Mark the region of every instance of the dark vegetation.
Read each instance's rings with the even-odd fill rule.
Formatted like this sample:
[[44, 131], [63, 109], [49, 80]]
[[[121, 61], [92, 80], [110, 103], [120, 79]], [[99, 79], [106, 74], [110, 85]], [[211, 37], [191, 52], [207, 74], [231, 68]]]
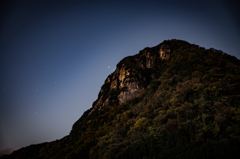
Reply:
[[[146, 86], [145, 90], [141, 92], [141, 95], [124, 103], [113, 106], [109, 109], [97, 110], [90, 115], [88, 115], [91, 109], [85, 112], [81, 118], [74, 124], [70, 135], [60, 140], [39, 145], [30, 146], [19, 150], [8, 156], [2, 158], [72, 158], [97, 159], [126, 158], [137, 159], [142, 158], [146, 159], [161, 158], [175, 159], [176, 158], [188, 159], [201, 158], [235, 158], [239, 155], [240, 143], [240, 61], [234, 57], [215, 49], [206, 49], [183, 41], [175, 40], [168, 40], [161, 44], [168, 44], [171, 49], [171, 56], [169, 60], [162, 62], [159, 58], [159, 63], [154, 70], [149, 70], [156, 73], [156, 78], [151, 81], [145, 82]], [[126, 58], [121, 61], [131, 68], [131, 61]], [[160, 46], [150, 48], [145, 48], [154, 53]], [[140, 52], [137, 56], [140, 60], [144, 60]]]

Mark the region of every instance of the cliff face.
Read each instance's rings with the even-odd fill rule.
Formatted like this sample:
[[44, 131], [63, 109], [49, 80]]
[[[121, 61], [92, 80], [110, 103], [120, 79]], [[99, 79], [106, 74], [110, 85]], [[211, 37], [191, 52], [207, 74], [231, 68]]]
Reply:
[[[171, 50], [168, 44], [162, 44], [152, 48], [146, 48], [141, 51], [137, 55], [128, 57], [124, 59], [118, 64], [116, 70], [112, 74], [108, 76], [100, 92], [97, 100], [93, 104], [92, 110], [90, 111], [89, 115], [96, 110], [100, 110], [104, 108], [111, 108], [111, 106], [117, 105], [127, 101], [128, 100], [138, 96], [141, 91], [145, 89], [145, 87], [151, 80], [155, 78], [155, 69], [159, 68], [155, 66], [158, 64], [156, 63], [162, 61], [170, 59]], [[131, 67], [128, 66], [131, 65]]]

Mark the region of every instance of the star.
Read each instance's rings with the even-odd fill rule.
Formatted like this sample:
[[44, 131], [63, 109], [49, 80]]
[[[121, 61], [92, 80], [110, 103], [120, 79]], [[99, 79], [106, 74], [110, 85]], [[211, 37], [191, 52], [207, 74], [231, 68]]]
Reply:
[[110, 66], [107, 67], [110, 68]]

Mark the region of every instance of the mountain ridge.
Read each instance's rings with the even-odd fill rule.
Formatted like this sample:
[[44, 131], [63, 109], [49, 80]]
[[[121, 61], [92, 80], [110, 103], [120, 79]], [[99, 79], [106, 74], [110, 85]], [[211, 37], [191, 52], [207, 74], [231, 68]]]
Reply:
[[80, 119], [74, 123], [70, 134], [61, 139], [52, 142], [33, 145], [20, 149], [7, 156], [1, 158], [79, 158], [77, 157], [86, 158], [196, 158], [229, 157], [229, 153], [234, 156], [240, 146], [240, 111], [238, 108], [240, 104], [240, 62], [237, 58], [218, 50], [212, 48], [208, 49], [180, 40], [173, 39], [167, 40], [152, 48], [146, 47], [137, 54], [123, 59], [118, 63], [115, 71], [107, 77], [99, 93], [98, 98], [92, 105], [92, 108], [84, 112]]

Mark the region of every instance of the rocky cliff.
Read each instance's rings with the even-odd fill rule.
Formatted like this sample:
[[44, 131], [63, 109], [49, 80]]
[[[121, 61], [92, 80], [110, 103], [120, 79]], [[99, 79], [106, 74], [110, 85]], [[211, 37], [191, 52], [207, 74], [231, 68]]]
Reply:
[[146, 48], [142, 50], [138, 54], [134, 56], [130, 56], [125, 58], [117, 64], [117, 68], [112, 74], [108, 76], [103, 85], [97, 99], [93, 104], [90, 114], [96, 110], [100, 110], [104, 108], [111, 108], [111, 106], [117, 105], [122, 103], [139, 95], [140, 92], [145, 89], [146, 85], [152, 80], [156, 78], [155, 71], [159, 67], [155, 66], [160, 62], [169, 59], [171, 54], [171, 50], [168, 44], [163, 43], [153, 48]]

